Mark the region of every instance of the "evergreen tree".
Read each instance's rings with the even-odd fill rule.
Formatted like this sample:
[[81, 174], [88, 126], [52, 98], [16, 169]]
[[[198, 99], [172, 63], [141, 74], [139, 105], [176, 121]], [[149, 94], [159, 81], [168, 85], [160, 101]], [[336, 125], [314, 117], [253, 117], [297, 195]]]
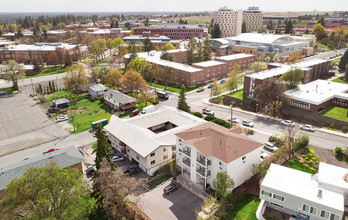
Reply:
[[346, 70], [344, 78], [345, 82], [348, 83], [348, 63], [345, 68], [346, 68]]
[[293, 25], [291, 19], [289, 19], [286, 24], [285, 30], [285, 34], [292, 34], [293, 32]]
[[195, 57], [195, 62], [203, 62], [204, 60], [204, 54], [202, 44], [200, 41], [197, 45], [197, 53]]
[[270, 31], [274, 30], [273, 29], [273, 24], [272, 20], [269, 20], [268, 24], [267, 22], [267, 29]]
[[324, 17], [321, 17], [318, 21], [317, 23], [320, 23], [324, 28], [325, 26], [325, 24]]
[[214, 37], [212, 38], [221, 38], [221, 31], [219, 25], [220, 24], [215, 24], [214, 27]]
[[193, 37], [191, 37], [187, 46], [187, 63], [188, 65], [192, 65], [193, 62], [194, 64], [195, 58], [196, 44]]
[[130, 45], [130, 51], [129, 52], [131, 53], [130, 57], [129, 62], [133, 59], [137, 57], [136, 48], [135, 44], [133, 43], [131, 44]]
[[348, 50], [346, 50], [344, 54], [341, 58], [339, 65], [339, 68], [341, 72], [342, 72], [346, 71], [346, 67], [348, 63]]
[[113, 19], [110, 25], [110, 29], [113, 28], [114, 28], [114, 22]]
[[277, 33], [280, 33], [281, 20], [279, 18], [277, 28]]
[[52, 82], [51, 85], [52, 83], [52, 88], [53, 92], [56, 92], [56, 88], [55, 83], [53, 80]]
[[179, 96], [178, 103], [178, 107], [176, 107], [180, 110], [190, 113], [190, 108], [187, 103], [186, 101], [186, 97], [185, 94], [186, 88], [184, 84], [182, 84]]
[[242, 33], [246, 33], [247, 32], [246, 28], [246, 24], [245, 21], [243, 21], [242, 26], [241, 34]]
[[[17, 32], [16, 37], [20, 38], [24, 36], [20, 27], [19, 27]], [[0, 30], [1, 32], [1, 27]]]
[[327, 45], [329, 48], [330, 49], [332, 50], [337, 49], [338, 43], [336, 39], [335, 33], [333, 32], [332, 31], [329, 37]]
[[154, 50], [154, 46], [152, 45], [151, 41], [148, 37], [146, 38], [145, 38], [143, 47], [145, 52], [150, 52], [148, 51]]
[[117, 28], [119, 27], [118, 22], [118, 20], [116, 19], [114, 27]]
[[206, 38], [204, 42], [203, 49], [203, 59], [204, 61], [208, 61], [211, 60], [211, 53], [212, 53], [211, 49], [210, 42], [209, 38]]
[[185, 24], [188, 24], [187, 20], [185, 20]]
[[307, 28], [304, 33], [305, 34], [310, 34], [310, 31], [307, 29], [309, 28]]

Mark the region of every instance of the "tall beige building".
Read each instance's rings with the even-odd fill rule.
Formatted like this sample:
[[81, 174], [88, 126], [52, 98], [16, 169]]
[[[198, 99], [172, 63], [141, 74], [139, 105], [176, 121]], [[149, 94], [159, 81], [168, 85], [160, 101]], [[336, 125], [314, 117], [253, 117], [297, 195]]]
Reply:
[[258, 31], [262, 28], [263, 16], [261, 12], [258, 7], [249, 7], [248, 10], [242, 11], [244, 10], [234, 10], [230, 9], [225, 6], [214, 12], [214, 25], [217, 24], [219, 25], [221, 33], [221, 38], [235, 36], [240, 34], [242, 30], [242, 22], [245, 21], [247, 30], [247, 32]]

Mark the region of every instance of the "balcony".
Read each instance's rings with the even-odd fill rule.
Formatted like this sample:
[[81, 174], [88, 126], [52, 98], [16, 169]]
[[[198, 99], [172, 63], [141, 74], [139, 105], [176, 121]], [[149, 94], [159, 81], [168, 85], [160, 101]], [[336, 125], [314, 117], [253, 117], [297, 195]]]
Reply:
[[212, 163], [211, 160], [207, 160], [207, 166], [211, 166]]
[[211, 171], [209, 169], [207, 172], [207, 177], [211, 176]]
[[202, 157], [198, 157], [200, 158], [197, 158], [197, 162], [201, 164], [199, 165], [206, 166], [205, 161]]
[[191, 167], [191, 164], [190, 159], [186, 158], [187, 159], [183, 159], [183, 164], [184, 164], [189, 167]]
[[189, 157], [191, 157], [191, 152], [190, 148], [185, 148], [187, 149], [183, 149], [183, 153]]
[[201, 167], [202, 168], [197, 169], [197, 173], [204, 177], [205, 177], [205, 169]]

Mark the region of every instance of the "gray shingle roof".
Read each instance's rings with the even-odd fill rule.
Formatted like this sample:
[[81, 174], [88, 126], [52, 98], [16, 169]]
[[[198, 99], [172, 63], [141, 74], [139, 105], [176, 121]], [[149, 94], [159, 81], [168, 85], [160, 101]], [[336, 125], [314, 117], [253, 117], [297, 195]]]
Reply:
[[130, 103], [136, 102], [138, 100], [134, 98], [116, 90], [109, 89], [104, 95], [105, 100], [110, 101], [108, 102], [114, 103], [113, 100], [122, 104], [123, 105]]
[[50, 160], [54, 160], [57, 162], [58, 166], [62, 168], [66, 168], [77, 164], [86, 160], [74, 145], [69, 147], [65, 148], [49, 153], [44, 154], [37, 157], [32, 158], [13, 164], [0, 168], [0, 190], [4, 190], [9, 182], [13, 179], [21, 177], [29, 167], [45, 167]]

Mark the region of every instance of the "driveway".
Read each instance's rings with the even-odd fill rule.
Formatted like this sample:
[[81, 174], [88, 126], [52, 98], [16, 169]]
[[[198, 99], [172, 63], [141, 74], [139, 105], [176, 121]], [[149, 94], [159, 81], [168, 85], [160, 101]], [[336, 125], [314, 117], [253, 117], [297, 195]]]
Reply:
[[170, 195], [163, 195], [163, 189], [170, 184], [170, 180], [164, 183], [158, 187], [137, 197], [137, 205], [148, 215], [154, 220], [164, 220], [162, 219], [171, 220], [195, 220], [195, 211], [204, 201], [181, 186], [179, 190], [175, 191]]
[[315, 152], [324, 162], [329, 164], [334, 165], [345, 168], [348, 168], [348, 163], [345, 162], [341, 160], [338, 160], [333, 154], [334, 152], [330, 150], [318, 148], [315, 148]]

